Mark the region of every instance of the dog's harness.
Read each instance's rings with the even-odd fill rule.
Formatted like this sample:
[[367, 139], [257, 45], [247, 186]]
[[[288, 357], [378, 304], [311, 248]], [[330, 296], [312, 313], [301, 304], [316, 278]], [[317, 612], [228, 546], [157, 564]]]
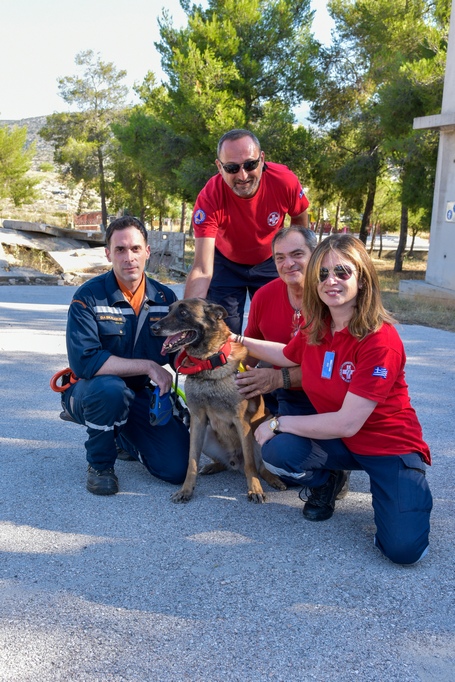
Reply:
[[231, 350], [231, 344], [229, 338], [218, 352], [205, 359], [196, 358], [187, 354], [188, 353], [184, 350], [178, 355], [175, 361], [175, 368], [176, 372], [186, 375], [195, 374], [205, 370], [213, 370], [223, 366], [227, 363]]

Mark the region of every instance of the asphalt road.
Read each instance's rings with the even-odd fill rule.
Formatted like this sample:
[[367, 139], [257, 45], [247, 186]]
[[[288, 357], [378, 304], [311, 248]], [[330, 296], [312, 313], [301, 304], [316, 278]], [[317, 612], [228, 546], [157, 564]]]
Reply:
[[161, 682], [353, 682], [451, 682], [455, 679], [454, 502], [455, 334], [418, 326], [400, 327], [408, 354], [407, 377], [411, 393], [435, 462], [428, 475], [434, 498], [430, 554], [418, 565], [406, 568], [390, 564], [373, 546], [374, 525], [367, 476], [353, 471], [349, 496], [339, 504], [332, 519], [316, 525], [303, 520], [297, 491], [269, 491], [266, 505], [248, 504], [243, 476], [233, 472], [199, 478], [194, 499], [187, 505], [174, 505], [169, 498], [175, 487], [152, 478], [138, 462], [117, 462], [121, 493], [108, 498], [94, 496], [85, 491], [84, 428], [59, 420], [59, 397], [48, 388], [51, 374], [66, 366], [64, 335], [67, 309], [74, 287], [2, 286], [0, 290], [0, 682], [118, 682], [122, 681]]

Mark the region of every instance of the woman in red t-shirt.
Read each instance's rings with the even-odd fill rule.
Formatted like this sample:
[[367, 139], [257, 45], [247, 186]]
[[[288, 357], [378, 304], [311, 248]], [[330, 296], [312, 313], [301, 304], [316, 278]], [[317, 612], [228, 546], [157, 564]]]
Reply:
[[[244, 342], [251, 355], [280, 366], [302, 365], [302, 386], [318, 413], [314, 415], [284, 416], [264, 422], [256, 431], [256, 439], [263, 447], [265, 466], [285, 479], [298, 471], [304, 476], [309, 493], [303, 511], [306, 518], [317, 522], [332, 517], [336, 497], [344, 482], [344, 470], [364, 470], [369, 474], [376, 527], [375, 544], [392, 561], [402, 564], [416, 563], [427, 551], [432, 498], [425, 476], [426, 465], [431, 464], [429, 448], [423, 439], [420, 424], [411, 404], [404, 375], [405, 351], [392, 319], [382, 305], [377, 274], [362, 242], [348, 234], [328, 236], [315, 250], [308, 265], [303, 296], [303, 314], [308, 324], [286, 345], [246, 338]], [[347, 449], [328, 453], [315, 447], [310, 454], [298, 446], [307, 437], [323, 446], [323, 440], [341, 438]]]

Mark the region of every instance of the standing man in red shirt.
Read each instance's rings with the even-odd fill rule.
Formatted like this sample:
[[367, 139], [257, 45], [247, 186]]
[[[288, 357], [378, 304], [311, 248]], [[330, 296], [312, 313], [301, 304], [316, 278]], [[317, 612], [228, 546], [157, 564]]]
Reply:
[[273, 261], [271, 245], [273, 237], [283, 226], [286, 214], [291, 217], [291, 224], [307, 226], [308, 218], [306, 211], [309, 204], [298, 178], [284, 165], [273, 163], [265, 163], [265, 156], [255, 135], [248, 130], [234, 129], [223, 135], [218, 144], [216, 163], [219, 173], [211, 178], [199, 194], [194, 208], [193, 217], [195, 240], [195, 254], [193, 266], [188, 276], [185, 291], [185, 298], [194, 297], [206, 298], [224, 306], [228, 313], [227, 323], [235, 334], [241, 331], [247, 292], [250, 297], [263, 285], [277, 277], [277, 272]]

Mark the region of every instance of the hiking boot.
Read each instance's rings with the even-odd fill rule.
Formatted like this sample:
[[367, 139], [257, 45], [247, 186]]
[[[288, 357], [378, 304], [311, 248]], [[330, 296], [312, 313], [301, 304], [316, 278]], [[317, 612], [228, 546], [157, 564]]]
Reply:
[[137, 461], [135, 457], [131, 455], [131, 453], [125, 449], [116, 442], [116, 447], [117, 459], [124, 461]]
[[86, 487], [89, 492], [98, 495], [112, 495], [118, 493], [119, 490], [118, 479], [113, 468], [109, 468], [102, 470], [98, 470], [89, 465], [88, 470]]
[[336, 500], [341, 500], [345, 498], [349, 492], [349, 485], [350, 481], [351, 471], [345, 471], [346, 475], [346, 480], [343, 486], [339, 492], [336, 497]]
[[328, 520], [333, 514], [335, 507], [335, 501], [346, 482], [347, 475], [344, 470], [330, 472], [328, 481], [320, 487], [308, 489], [310, 493], [303, 509], [303, 514], [306, 519], [313, 521], [319, 521]]

